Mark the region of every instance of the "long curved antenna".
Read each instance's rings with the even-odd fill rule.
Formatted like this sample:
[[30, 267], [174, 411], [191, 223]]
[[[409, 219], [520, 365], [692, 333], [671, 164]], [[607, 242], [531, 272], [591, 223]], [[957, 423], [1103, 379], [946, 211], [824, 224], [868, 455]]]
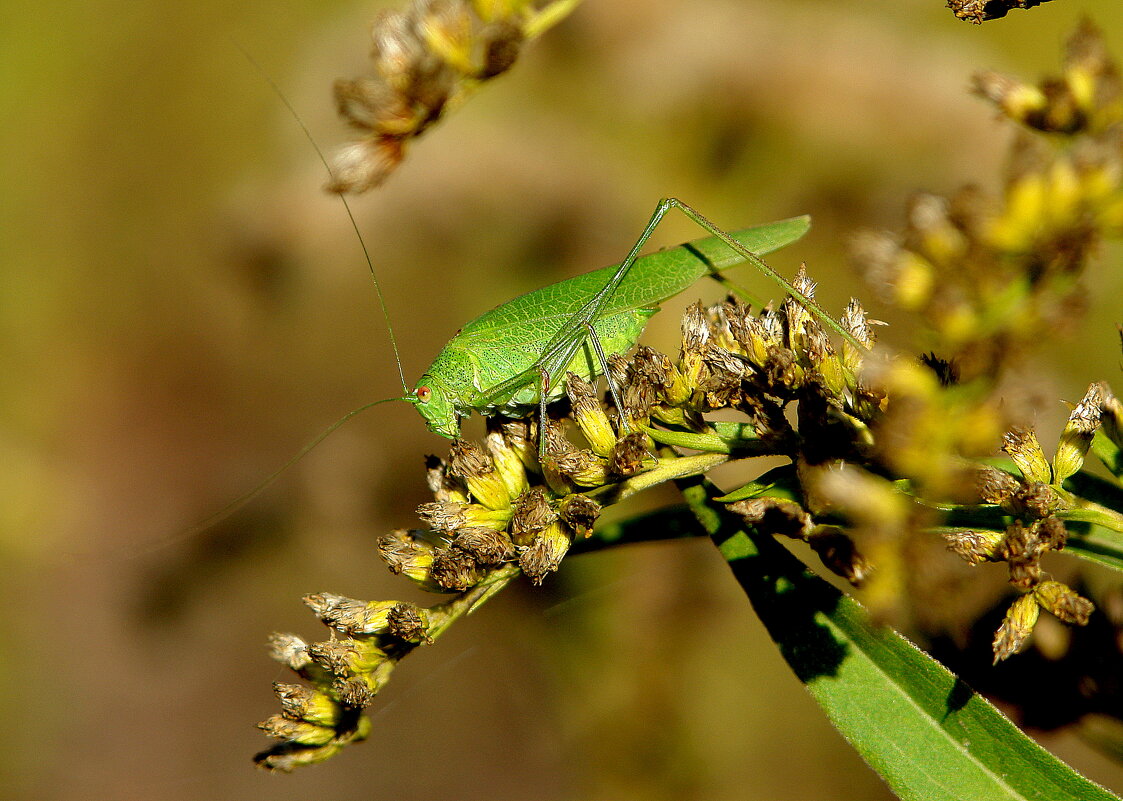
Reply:
[[[341, 193], [337, 193], [343, 205], [358, 240], [376, 291], [378, 302], [387, 330], [404, 394], [409, 394], [409, 388], [405, 379], [398, 346], [385, 298], [368, 249], [351, 208], [345, 196]], [[335, 177], [325, 156], [309, 130], [279, 86], [244, 47], [236, 42], [234, 43], [274, 92], [296, 122], [321, 161], [330, 179], [334, 181]]]
[[270, 486], [286, 471], [299, 461], [329, 436], [355, 416], [375, 406], [394, 401], [414, 402], [409, 397], [401, 398], [396, 397], [383, 399], [365, 404], [351, 411], [333, 423], [303, 447], [281, 466], [262, 480], [255, 486], [232, 501], [221, 509], [187, 529], [170, 536], [148, 543], [144, 546], [130, 545], [124, 558], [132, 558], [150, 553], [186, 540], [224, 520], [239, 510]]

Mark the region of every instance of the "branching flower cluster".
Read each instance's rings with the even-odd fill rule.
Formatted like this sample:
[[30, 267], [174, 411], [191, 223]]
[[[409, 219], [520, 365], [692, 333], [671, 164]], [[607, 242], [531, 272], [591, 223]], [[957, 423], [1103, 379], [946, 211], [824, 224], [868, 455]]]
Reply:
[[481, 84], [509, 70], [515, 62], [525, 41], [538, 35], [567, 13], [577, 0], [555, 0], [540, 7], [532, 0], [413, 0], [405, 10], [385, 10], [371, 27], [373, 74], [361, 78], [336, 80], [334, 91], [339, 114], [364, 136], [340, 150], [332, 160], [329, 190], [341, 193], [362, 193], [381, 184], [401, 163], [409, 143], [473, 93]]
[[[455, 441], [448, 459], [428, 458], [426, 474], [435, 499], [417, 509], [425, 528], [393, 532], [379, 540], [379, 553], [392, 571], [450, 599], [426, 609], [395, 601], [365, 602], [322, 592], [304, 599], [331, 632], [328, 641], [309, 643], [292, 634], [274, 635], [272, 654], [308, 684], [275, 684], [283, 711], [259, 725], [281, 743], [257, 756], [259, 765], [281, 771], [321, 761], [370, 732], [363, 714], [401, 659], [522, 574], [541, 584], [576, 543], [590, 537], [602, 508], [656, 484], [704, 474], [726, 461], [764, 455], [785, 457], [787, 463], [718, 499], [758, 533], [806, 541], [825, 567], [862, 590], [864, 602], [884, 619], [901, 619], [915, 578], [925, 569], [907, 556], [912, 541], [943, 538], [951, 551], [971, 564], [1005, 563], [1014, 598], [992, 644], [996, 662], [1025, 648], [1043, 609], [1069, 625], [1087, 623], [1094, 604], [1042, 569], [1043, 555], [1075, 546], [1091, 525], [1123, 535], [1123, 505], [1095, 499], [1090, 489], [1108, 482], [1084, 471], [1085, 457], [1094, 452], [1114, 477], [1113, 492], [1123, 480], [1123, 404], [1104, 382], [1095, 382], [1071, 412], [1051, 459], [1004, 390], [1019, 376], [1042, 333], [1069, 325], [1084, 302], [1078, 277], [1101, 239], [1123, 231], [1123, 89], [1098, 32], [1085, 23], [1069, 43], [1064, 75], [1033, 86], [990, 73], [978, 76], [975, 89], [1023, 127], [1001, 198], [966, 189], [950, 201], [923, 195], [912, 202], [904, 235], [862, 234], [854, 244], [855, 260], [881, 299], [917, 315], [927, 326], [926, 357], [902, 354], [877, 343], [863, 304], [853, 299], [837, 322], [846, 337], [838, 343], [828, 334], [818, 306], [793, 297], [756, 310], [735, 297], [707, 309], [695, 303], [682, 318], [682, 347], [676, 360], [647, 347], [609, 359], [614, 392], [602, 397], [577, 375], [567, 376], [568, 406], [542, 421], [491, 418], [484, 442]], [[816, 287], [802, 267], [793, 284], [803, 300], [813, 301]], [[718, 409], [741, 413], [737, 420], [712, 420]]]
[[1013, 9], [1028, 9], [1039, 5], [1050, 0], [947, 0], [947, 5], [953, 12], [956, 17], [976, 24], [991, 20], [1002, 18]]
[[[860, 457], [869, 440], [866, 420], [876, 416], [884, 398], [858, 381], [864, 352], [848, 344], [838, 353], [816, 319], [795, 299], [757, 312], [733, 299], [706, 310], [696, 303], [683, 318], [683, 346], [677, 361], [646, 347], [629, 359], [614, 356], [612, 366], [623, 408], [617, 410], [576, 375], [568, 374], [569, 413], [545, 421], [545, 459], [539, 458], [537, 423], [492, 417], [484, 442], [455, 441], [447, 461], [429, 456], [426, 473], [435, 500], [417, 509], [427, 529], [394, 531], [379, 540], [379, 554], [391, 569], [429, 592], [460, 593], [451, 601], [425, 610], [396, 601], [364, 602], [323, 592], [304, 599], [333, 634], [327, 642], [307, 643], [292, 633], [273, 636], [272, 655], [313, 685], [275, 684], [283, 711], [259, 724], [264, 732], [283, 742], [256, 757], [263, 767], [286, 771], [330, 757], [343, 746], [367, 736], [370, 723], [358, 713], [373, 700], [400, 659], [421, 643], [435, 640], [447, 625], [522, 573], [538, 584], [557, 569], [576, 538], [589, 537], [602, 508], [655, 484], [702, 473], [734, 457], [783, 453], [804, 466]], [[839, 527], [816, 524], [793, 503], [774, 498], [756, 505], [743, 499], [736, 510], [758, 522], [784, 520], [783, 533], [810, 542], [829, 568], [857, 584], [869, 568]], [[853, 300], [841, 323], [858, 342], [872, 347], [872, 334], [860, 304]], [[748, 421], [735, 424], [708, 423], [703, 415], [727, 407], [744, 412]], [[814, 296], [814, 285], [801, 270], [794, 285], [809, 298]], [[793, 402], [800, 411], [796, 427], [786, 418], [785, 409]], [[682, 455], [683, 446], [697, 453]]]

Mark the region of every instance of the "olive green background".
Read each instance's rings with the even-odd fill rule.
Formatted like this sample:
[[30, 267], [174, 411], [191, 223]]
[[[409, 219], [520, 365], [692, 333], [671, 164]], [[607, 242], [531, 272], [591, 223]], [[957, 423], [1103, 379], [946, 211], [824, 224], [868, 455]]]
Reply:
[[[359, 245], [312, 149], [267, 82], [274, 80], [327, 151], [350, 135], [332, 112], [331, 80], [364, 72], [372, 5], [295, 0], [266, 4], [93, 2], [50, 6], [9, 0], [0, 7], [0, 107], [6, 109], [0, 170], [0, 712], [4, 720], [0, 775], [6, 799], [80, 799], [886, 799], [890, 794], [822, 718], [777, 654], [708, 542], [664, 543], [575, 558], [541, 589], [517, 586], [405, 663], [373, 709], [374, 735], [325, 765], [278, 777], [252, 769], [249, 756], [268, 742], [251, 725], [278, 710], [269, 683], [288, 677], [265, 657], [264, 640], [275, 628], [323, 637], [299, 596], [321, 590], [370, 599], [421, 597], [377, 562], [372, 544], [383, 530], [415, 524], [412, 507], [426, 499], [421, 456], [446, 449], [405, 404], [383, 406], [348, 424], [237, 515], [203, 532], [181, 533], [256, 483], [347, 410], [402, 391]], [[592, 0], [526, 52], [517, 67], [424, 137], [386, 187], [354, 203], [383, 286], [410, 384], [461, 322], [517, 293], [622, 258], [661, 195], [679, 195], [729, 229], [810, 211], [815, 223], [808, 240], [771, 260], [789, 275], [804, 258], [831, 310], [856, 293], [907, 343], [910, 324], [878, 306], [845, 263], [844, 239], [856, 226], [900, 227], [907, 195], [919, 189], [948, 193], [968, 180], [995, 187], [1009, 131], [966, 88], [971, 70], [988, 66], [1034, 78], [1057, 68], [1062, 40], [1083, 12], [1092, 15], [1123, 54], [1123, 10], [1117, 0], [1061, 0], [978, 27], [956, 21], [939, 0], [860, 1]], [[1089, 276], [1095, 303], [1072, 360], [1072, 343], [1046, 344], [1036, 389], [1049, 399], [1080, 398], [1089, 380], [1118, 376], [1118, 247]], [[1043, 740], [1093, 778], [1121, 791], [1123, 771], [1066, 734]], [[688, 301], [721, 293], [699, 285], [655, 318], [646, 341], [674, 350], [677, 314]], [[698, 235], [688, 221], [671, 221], [660, 236], [665, 245]], [[1053, 401], [1042, 409], [1045, 430], [1064, 409]]]

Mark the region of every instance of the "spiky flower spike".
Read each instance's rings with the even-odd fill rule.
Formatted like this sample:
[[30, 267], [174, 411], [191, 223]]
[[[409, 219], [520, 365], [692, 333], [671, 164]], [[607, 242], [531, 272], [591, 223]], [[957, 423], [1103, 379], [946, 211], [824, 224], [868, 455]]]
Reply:
[[[1014, 600], [992, 643], [997, 661], [1026, 648], [1043, 610], [1065, 623], [1083, 625], [1093, 611], [1092, 603], [1046, 573], [1043, 557], [1066, 548], [1095, 556], [1111, 545], [1122, 562], [1123, 508], [1117, 484], [1123, 481], [1123, 406], [1104, 382], [1096, 382], [1072, 408], [1055, 448], [1046, 449], [1022, 413], [1016, 379], [1034, 345], [1072, 312], [1080, 270], [1098, 238], [1123, 231], [1123, 108], [1116, 74], [1093, 30], [1084, 26], [1071, 44], [1063, 90], [1041, 91], [1046, 104], [988, 95], [1021, 124], [1051, 131], [1059, 146], [1016, 170], [1002, 200], [986, 201], [969, 192], [951, 203], [927, 196], [913, 203], [905, 237], [868, 236], [859, 243], [860, 262], [882, 296], [920, 314], [929, 326], [922, 357], [893, 352], [875, 342], [875, 324], [854, 299], [837, 322], [850, 337], [834, 342], [815, 309], [794, 298], [756, 310], [734, 296], [707, 309], [696, 303], [683, 314], [681, 348], [675, 359], [645, 347], [608, 364], [616, 391], [603, 398], [577, 376], [567, 376], [570, 412], [538, 421], [490, 419], [483, 443], [455, 442], [448, 459], [427, 458], [424, 469], [434, 499], [417, 509], [424, 528], [391, 532], [377, 546], [390, 570], [447, 599], [426, 609], [397, 601], [364, 601], [325, 592], [304, 600], [330, 631], [327, 640], [309, 643], [293, 635], [274, 635], [271, 653], [305, 682], [275, 686], [282, 710], [259, 725], [280, 743], [259, 755], [258, 764], [277, 771], [321, 761], [370, 732], [363, 714], [404, 656], [430, 642], [521, 574], [535, 584], [547, 581], [574, 548], [616, 543], [611, 532], [591, 537], [602, 509], [652, 485], [703, 474], [730, 460], [766, 456], [784, 463], [719, 499], [758, 533], [804, 541], [825, 567], [851, 583], [881, 619], [921, 622], [931, 609], [953, 607], [956, 594], [932, 580], [955, 560], [919, 546], [941, 541], [973, 567], [1004, 563]], [[1102, 460], [1117, 481], [1107, 486], [1083, 468], [1089, 453]], [[803, 268], [793, 282], [803, 299], [814, 298], [815, 284]], [[672, 536], [659, 527], [644, 524], [632, 538]], [[1097, 526], [1116, 540], [1084, 540]]]

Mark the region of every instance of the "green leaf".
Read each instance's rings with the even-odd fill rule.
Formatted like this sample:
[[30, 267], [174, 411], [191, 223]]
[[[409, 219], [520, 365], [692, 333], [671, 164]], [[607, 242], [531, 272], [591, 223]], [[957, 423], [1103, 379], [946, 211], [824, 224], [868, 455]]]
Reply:
[[1094, 434], [1092, 445], [1092, 451], [1103, 464], [1117, 477], [1123, 476], [1123, 454], [1120, 449], [1101, 429]]
[[923, 801], [971, 801], [1027, 798], [1036, 801], [1085, 801], [1116, 798], [1041, 748], [963, 682], [891, 629], [874, 624], [859, 604], [813, 574], [770, 537], [744, 529], [739, 522], [712, 501], [714, 491], [698, 479], [680, 482], [689, 504], [718, 547], [787, 661], [838, 729], [901, 799]]
[[[1065, 551], [1084, 559], [1115, 569], [1123, 569], [1123, 532], [1121, 526], [1120, 513], [1123, 509], [1123, 490], [1114, 483], [1082, 470], [1068, 478], [1064, 484], [1064, 489], [1074, 494], [1082, 505], [1075, 509], [1059, 511], [1057, 515], [1063, 519], [1070, 534]], [[1104, 438], [1105, 442], [1114, 447], [1113, 443]]]
[[647, 427], [643, 429], [656, 443], [680, 448], [688, 448], [705, 452], [731, 454], [736, 453], [741, 456], [760, 455], [770, 455], [774, 449], [761, 441], [750, 424], [725, 424], [720, 423], [711, 425], [711, 431], [703, 433]]
[[1117, 484], [1085, 471], [1080, 471], [1069, 477], [1064, 483], [1063, 488], [1085, 500], [1093, 502], [1118, 512], [1123, 512], [1123, 489]]
[[713, 499], [716, 503], [731, 503], [742, 500], [764, 496], [802, 502], [801, 485], [793, 465], [784, 465], [768, 471], [755, 480], [747, 483], [729, 493]]
[[1100, 526], [1076, 522], [1067, 522], [1066, 527], [1071, 534], [1062, 553], [1068, 553], [1094, 563], [1118, 570], [1123, 570], [1123, 534]]

